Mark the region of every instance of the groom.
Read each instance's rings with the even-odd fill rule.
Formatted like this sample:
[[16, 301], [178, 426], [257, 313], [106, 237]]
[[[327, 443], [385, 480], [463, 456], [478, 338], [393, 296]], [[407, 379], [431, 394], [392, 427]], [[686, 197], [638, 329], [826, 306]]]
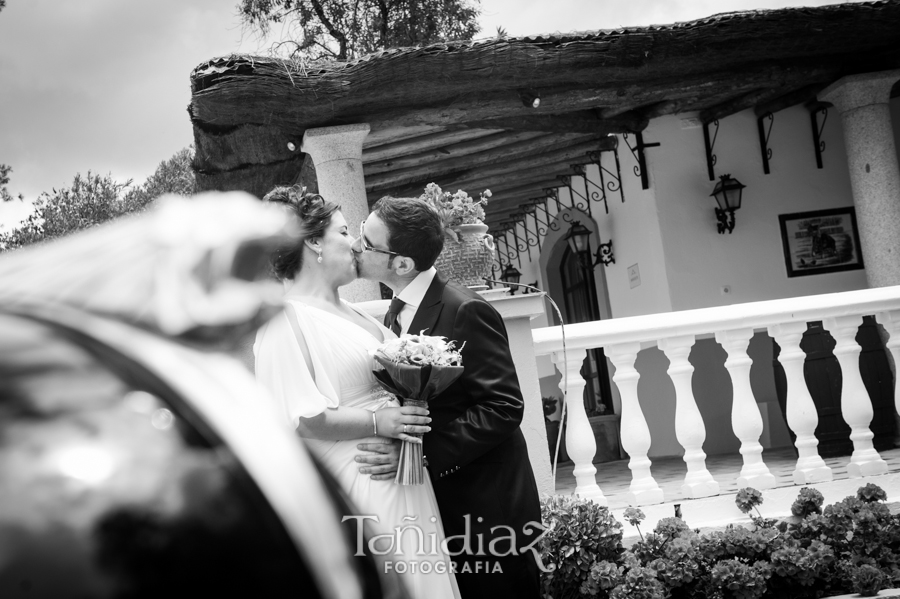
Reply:
[[478, 294], [447, 279], [432, 266], [443, 247], [443, 228], [439, 214], [419, 199], [386, 197], [376, 202], [353, 247], [360, 277], [385, 283], [395, 294], [385, 324], [395, 332], [444, 336], [462, 348], [464, 375], [430, 403], [431, 431], [424, 435], [424, 452], [449, 545], [456, 569], [457, 579], [463, 599], [512, 597], [534, 599], [539, 597], [539, 571], [532, 551], [521, 551], [541, 533], [534, 528], [542, 521], [537, 489], [520, 425], [524, 406], [503, 320], [494, 308]]

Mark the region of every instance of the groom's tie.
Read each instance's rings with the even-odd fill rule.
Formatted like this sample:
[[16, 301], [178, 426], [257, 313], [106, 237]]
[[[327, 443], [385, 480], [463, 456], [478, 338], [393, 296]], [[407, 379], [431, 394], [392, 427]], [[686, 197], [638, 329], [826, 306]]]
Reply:
[[398, 297], [394, 297], [391, 301], [389, 309], [384, 320], [384, 325], [389, 328], [395, 335], [400, 336], [401, 332], [401, 326], [399, 320], [399, 314], [405, 304], [405, 302]]

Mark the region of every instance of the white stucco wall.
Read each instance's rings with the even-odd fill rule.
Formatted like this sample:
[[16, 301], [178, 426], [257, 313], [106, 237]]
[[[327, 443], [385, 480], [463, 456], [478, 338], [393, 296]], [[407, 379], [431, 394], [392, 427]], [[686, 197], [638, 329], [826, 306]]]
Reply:
[[[646, 151], [650, 188], [644, 191], [633, 169], [637, 162], [620, 136], [619, 152], [625, 201], [610, 193], [609, 214], [596, 206], [593, 213], [602, 237], [607, 230], [612, 239], [617, 264], [595, 268], [595, 277], [604, 276], [612, 318], [866, 288], [864, 270], [787, 278], [778, 215], [853, 205], [840, 116], [831, 108], [821, 137], [826, 143], [823, 170], [816, 167], [809, 113], [800, 105], [776, 113], [768, 143], [772, 151], [769, 175], [764, 174], [755, 114], [748, 110], [720, 120], [714, 151], [717, 157], [716, 177], [728, 173], [745, 184], [742, 207], [736, 214], [736, 226], [732, 234], [717, 234], [712, 193], [715, 183], [708, 178], [702, 127], [684, 125], [691, 113], [654, 119], [644, 133], [645, 142], [661, 144]], [[708, 431], [704, 450], [709, 454], [737, 451], [738, 443], [730, 427], [731, 383], [724, 366], [725, 352], [713, 340], [698, 340], [691, 354], [694, 395]], [[655, 348], [642, 351], [638, 357], [640, 400], [652, 432], [651, 456], [678, 455], [683, 451], [674, 436], [675, 392], [667, 374], [668, 360]], [[765, 447], [787, 446], [790, 440], [776, 400], [772, 368], [772, 341], [763, 332], [755, 335], [748, 354], [754, 361], [750, 380], [766, 421], [762, 440]], [[895, 137], [900, 148], [900, 98], [891, 101]], [[640, 270], [640, 286], [631, 286], [627, 267], [636, 264]], [[604, 155], [604, 164], [614, 170], [610, 155]], [[542, 378], [553, 373], [541, 368]]]
[[[652, 121], [646, 136], [662, 143], [652, 162], [660, 220], [665, 224], [661, 229], [673, 309], [678, 310], [866, 288], [864, 270], [789, 278], [786, 273], [778, 215], [853, 205], [839, 116], [830, 110], [823, 134], [826, 145], [823, 170], [816, 167], [809, 115], [803, 107], [795, 107], [776, 113], [768, 144], [773, 152], [768, 176], [763, 171], [755, 115], [748, 110], [721, 120], [714, 152], [717, 156], [716, 177], [728, 173], [745, 184], [742, 208], [736, 212], [736, 226], [732, 234], [717, 234], [713, 198], [709, 197], [715, 184], [708, 179], [702, 128], [681, 129], [682, 117], [665, 117]], [[731, 293], [722, 293], [726, 285]]]

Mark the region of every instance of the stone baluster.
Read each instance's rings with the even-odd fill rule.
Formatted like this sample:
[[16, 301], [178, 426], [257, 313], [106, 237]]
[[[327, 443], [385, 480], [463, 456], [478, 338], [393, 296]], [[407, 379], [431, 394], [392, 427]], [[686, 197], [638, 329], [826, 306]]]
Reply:
[[695, 339], [693, 335], [685, 335], [658, 340], [658, 347], [665, 353], [671, 365], [667, 371], [674, 385], [676, 394], [676, 414], [675, 418], [676, 438], [685, 450], [683, 458], [687, 466], [687, 472], [681, 491], [684, 498], [696, 498], [717, 495], [719, 491], [719, 485], [707, 470], [705, 462], [706, 455], [701, 448], [705, 439], [705, 427], [692, 391], [691, 380], [694, 369], [688, 358]]
[[[900, 310], [896, 310], [877, 314], [877, 320], [884, 328], [889, 336], [886, 346], [890, 352], [894, 362], [894, 367], [895, 371], [900, 365]], [[897, 383], [897, 377], [895, 372], [895, 410], [900, 414], [900, 384]]]
[[662, 490], [652, 476], [650, 470], [651, 462], [647, 455], [651, 444], [650, 432], [639, 402], [637, 387], [640, 376], [634, 366], [640, 347], [640, 343], [624, 343], [605, 347], [605, 354], [611, 361], [616, 369], [613, 379], [619, 390], [621, 398], [620, 438], [623, 447], [630, 457], [629, 466], [632, 472], [632, 480], [629, 490], [628, 503], [636, 506], [657, 504], [662, 502], [664, 498]]
[[747, 352], [749, 342], [753, 335], [753, 330], [748, 328], [716, 332], [715, 339], [726, 351], [728, 355], [725, 365], [731, 378], [733, 389], [733, 398], [731, 416], [733, 431], [741, 442], [740, 452], [743, 457], [743, 465], [737, 480], [738, 488], [750, 486], [757, 489], [774, 488], [776, 480], [762, 459], [762, 447], [759, 440], [763, 432], [763, 422], [750, 383], [750, 372], [752, 361]]
[[768, 332], [782, 348], [778, 359], [784, 368], [787, 386], [786, 408], [787, 424], [796, 436], [795, 445], [798, 451], [798, 460], [793, 475], [794, 484], [799, 485], [833, 480], [833, 472], [822, 459], [817, 450], [818, 441], [815, 435], [818, 419], [816, 407], [809, 392], [804, 375], [805, 354], [800, 347], [801, 338], [807, 327], [806, 322], [794, 322], [768, 326]]
[[859, 368], [859, 358], [861, 348], [855, 339], [863, 319], [861, 315], [827, 318], [823, 320], [823, 327], [829, 331], [836, 342], [833, 352], [839, 362], [842, 374], [841, 407], [842, 416], [851, 429], [850, 437], [854, 448], [848, 468], [848, 475], [852, 478], [882, 474], [888, 471], [886, 463], [874, 448], [872, 440], [874, 436], [869, 427], [874, 414], [871, 400], [862, 380]]
[[565, 396], [566, 414], [566, 448], [575, 465], [573, 472], [576, 480], [575, 494], [604, 506], [609, 504], [595, 480], [596, 469], [593, 464], [593, 459], [596, 453], [596, 442], [584, 406], [583, 394], [586, 384], [580, 372], [587, 354], [585, 350], [569, 350], [564, 352], [555, 352], [551, 357], [558, 370], [563, 376], [559, 386]]

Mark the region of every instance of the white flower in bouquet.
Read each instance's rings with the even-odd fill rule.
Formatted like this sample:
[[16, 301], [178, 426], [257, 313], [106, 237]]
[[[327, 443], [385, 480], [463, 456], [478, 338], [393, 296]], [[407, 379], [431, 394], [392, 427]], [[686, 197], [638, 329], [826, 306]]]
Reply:
[[387, 342], [376, 351], [394, 363], [405, 363], [420, 366], [428, 364], [442, 366], [460, 366], [462, 362], [460, 351], [455, 348], [455, 342], [449, 341], [445, 337], [420, 335], [405, 335], [394, 340]]

